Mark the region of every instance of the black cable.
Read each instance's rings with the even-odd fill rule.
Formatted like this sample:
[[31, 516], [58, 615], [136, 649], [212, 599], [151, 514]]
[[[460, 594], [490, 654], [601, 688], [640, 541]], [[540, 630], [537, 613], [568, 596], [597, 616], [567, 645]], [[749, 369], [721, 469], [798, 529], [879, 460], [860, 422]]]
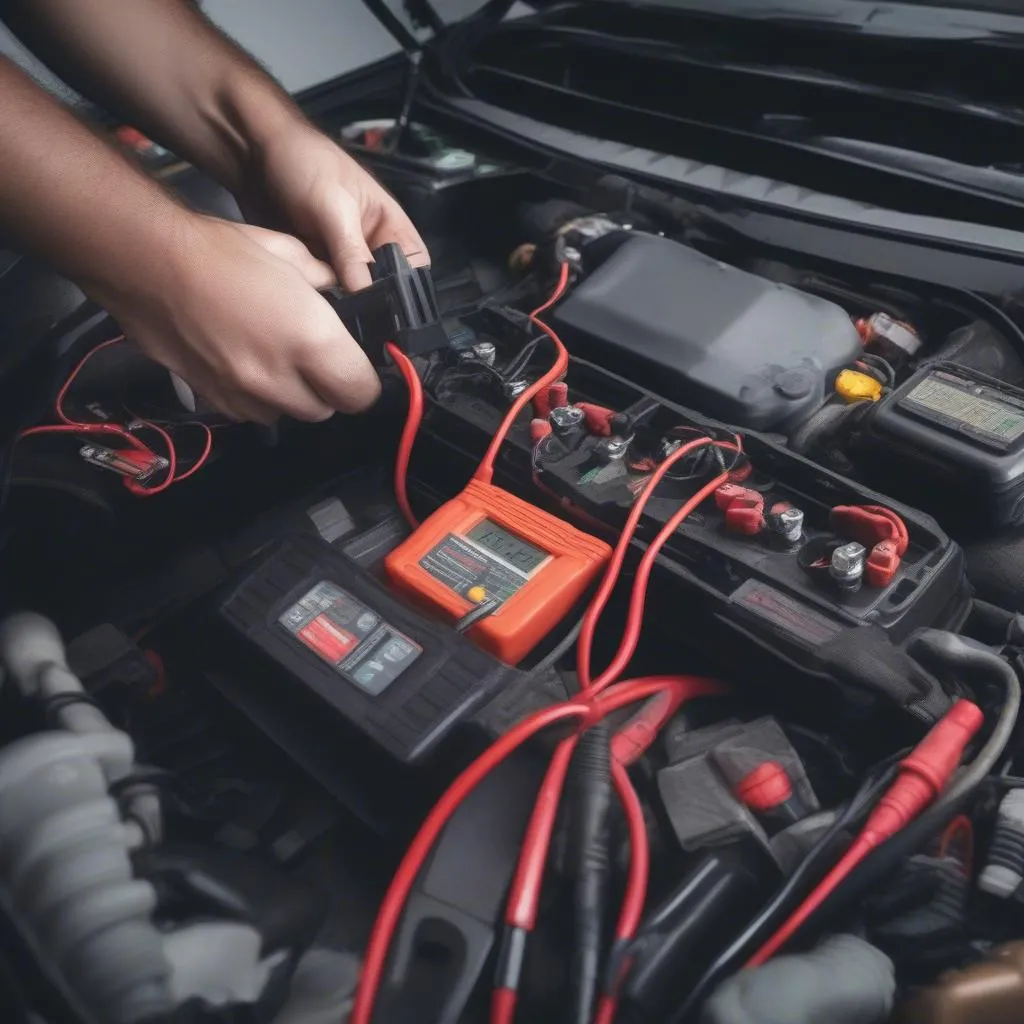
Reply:
[[567, 635], [534, 666], [529, 670], [529, 674], [534, 677], [538, 677], [555, 667], [562, 658], [575, 646], [582, 629], [583, 621], [582, 616], [574, 625]]
[[889, 387], [894, 387], [896, 383], [896, 371], [890, 362], [883, 357], [874, 353], [862, 352], [859, 358], [869, 366], [879, 369], [883, 373], [886, 379], [882, 383], [887, 383]]
[[391, 153], [397, 153], [410, 121], [412, 108], [415, 100], [419, 85], [422, 60], [422, 51], [416, 50], [408, 53], [409, 63], [407, 79], [403, 93], [403, 100], [399, 113], [392, 130], [386, 140], [387, 151]]
[[608, 908], [608, 891], [611, 869], [609, 852], [612, 799], [610, 729], [607, 721], [600, 721], [579, 737], [572, 763], [570, 787], [573, 798], [570, 803], [570, 857], [576, 871], [574, 891], [574, 944], [570, 973], [571, 1007], [569, 1020], [574, 1024], [590, 1024], [594, 1015], [599, 981], [601, 977]]
[[941, 630], [925, 629], [915, 633], [906, 646], [909, 654], [927, 667], [944, 669], [963, 678], [983, 676], [998, 677], [1003, 686], [996, 723], [988, 740], [967, 767], [953, 779], [950, 785], [938, 798], [937, 804], [955, 801], [965, 792], [973, 792], [977, 786], [991, 771], [1012, 738], [1021, 704], [1021, 685], [1016, 670], [997, 652], [955, 634]]
[[544, 337], [538, 336], [527, 342], [520, 351], [506, 365], [501, 372], [503, 377], [507, 381], [514, 380], [527, 369], [529, 362]]
[[455, 623], [454, 628], [458, 633], [464, 633], [482, 620], [494, 613], [502, 604], [501, 600], [496, 598], [488, 598], [477, 605]]
[[863, 367], [858, 368], [858, 372], [866, 375], [886, 387], [889, 383], [885, 373], [881, 368], [866, 363]]
[[[681, 441], [711, 435], [714, 441], [729, 440], [736, 444], [736, 449], [732, 454], [732, 458], [727, 465], [722, 449], [716, 445], [704, 447], [696, 450], [676, 464], [684, 471], [665, 473], [665, 479], [677, 482], [686, 482], [709, 474], [713, 468], [719, 473], [734, 471], [746, 454], [742, 450], [741, 439], [739, 435], [726, 429], [719, 432], [728, 435], [724, 438], [715, 436], [713, 431], [687, 426], [677, 426], [668, 431], [667, 436]], [[692, 468], [688, 471], [684, 468], [688, 466]]]
[[986, 781], [992, 784], [998, 788], [1007, 789], [1011, 789], [1024, 788], [1024, 777], [1008, 775], [998, 775], [994, 776], [990, 776]]
[[826, 857], [831, 858], [836, 841], [869, 809], [889, 786], [898, 772], [898, 762], [907, 752], [903, 751], [889, 759], [879, 773], [873, 773], [841, 811], [836, 820], [814, 846], [783, 886], [740, 935], [711, 964], [693, 988], [682, 1007], [672, 1019], [674, 1024], [686, 1020], [703, 1002], [724, 977], [738, 969], [746, 958], [775, 931], [810, 886], [821, 869], [821, 863]]

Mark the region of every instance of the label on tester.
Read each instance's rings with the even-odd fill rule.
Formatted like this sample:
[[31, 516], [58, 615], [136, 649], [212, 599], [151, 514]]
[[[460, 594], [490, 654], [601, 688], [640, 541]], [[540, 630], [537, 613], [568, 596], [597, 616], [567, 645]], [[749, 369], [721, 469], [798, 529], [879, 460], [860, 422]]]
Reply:
[[462, 536], [449, 533], [420, 559], [419, 565], [433, 577], [467, 600], [477, 602], [481, 591], [487, 597], [505, 601], [515, 594], [549, 558], [547, 552], [523, 540], [489, 520], [484, 519]]
[[331, 666], [342, 676], [371, 695], [379, 695], [406, 670], [422, 654], [422, 647], [386, 622], [374, 611], [333, 583], [321, 581], [279, 617], [279, 623], [302, 644]]

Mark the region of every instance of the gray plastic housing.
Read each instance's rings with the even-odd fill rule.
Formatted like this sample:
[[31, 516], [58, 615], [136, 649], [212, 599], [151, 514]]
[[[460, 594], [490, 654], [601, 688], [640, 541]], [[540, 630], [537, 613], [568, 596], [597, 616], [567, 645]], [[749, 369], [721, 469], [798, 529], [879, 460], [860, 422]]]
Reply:
[[848, 314], [834, 303], [721, 263], [670, 239], [638, 232], [629, 236], [572, 290], [553, 315], [556, 327], [575, 356], [595, 362], [660, 395], [737, 426], [763, 430], [780, 430], [806, 417], [821, 405], [839, 370], [850, 363], [862, 349], [859, 336]]
[[744, 970], [725, 981], [706, 1002], [699, 1024], [867, 1024], [879, 1024], [889, 1018], [896, 988], [893, 964], [883, 953], [854, 935], [833, 935], [808, 953], [781, 957], [753, 970]]

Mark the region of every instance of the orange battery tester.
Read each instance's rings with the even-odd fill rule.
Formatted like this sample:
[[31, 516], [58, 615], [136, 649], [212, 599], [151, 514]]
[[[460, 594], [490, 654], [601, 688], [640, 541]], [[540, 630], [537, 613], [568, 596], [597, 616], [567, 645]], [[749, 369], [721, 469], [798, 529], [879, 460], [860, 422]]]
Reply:
[[608, 544], [491, 484], [473, 479], [462, 493], [432, 514], [408, 539], [388, 555], [385, 570], [397, 588], [455, 621], [489, 599], [501, 602], [496, 609], [471, 628], [468, 634], [480, 645], [508, 664], [516, 664], [540, 642], [574, 606], [612, 554]]

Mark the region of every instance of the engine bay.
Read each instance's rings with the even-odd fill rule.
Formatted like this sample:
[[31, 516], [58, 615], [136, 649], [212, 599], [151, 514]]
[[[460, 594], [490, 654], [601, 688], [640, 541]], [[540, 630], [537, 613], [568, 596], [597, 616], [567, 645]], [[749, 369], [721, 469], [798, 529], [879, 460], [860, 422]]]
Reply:
[[1004, 308], [980, 295], [740, 241], [690, 204], [615, 177], [528, 168], [449, 142], [441, 164], [431, 130], [415, 124], [411, 155], [381, 149], [382, 122], [342, 118], [337, 127], [417, 218], [434, 258], [430, 272], [414, 272], [400, 254], [378, 252], [372, 294], [327, 296], [381, 370], [382, 401], [366, 416], [262, 430], [183, 405], [170, 377], [134, 351], [100, 310], [61, 325], [60, 358], [24, 398], [18, 444], [5, 456], [2, 661], [7, 742], [0, 752], [0, 819], [8, 830], [0, 881], [10, 989], [61, 1019], [123, 1023], [246, 1020], [284, 1024], [546, 1020], [796, 1024], [801, 1021], [996, 1022], [1018, 1018], [1024, 978], [1019, 944], [1024, 856], [1018, 728], [1024, 504], [1024, 334]]

